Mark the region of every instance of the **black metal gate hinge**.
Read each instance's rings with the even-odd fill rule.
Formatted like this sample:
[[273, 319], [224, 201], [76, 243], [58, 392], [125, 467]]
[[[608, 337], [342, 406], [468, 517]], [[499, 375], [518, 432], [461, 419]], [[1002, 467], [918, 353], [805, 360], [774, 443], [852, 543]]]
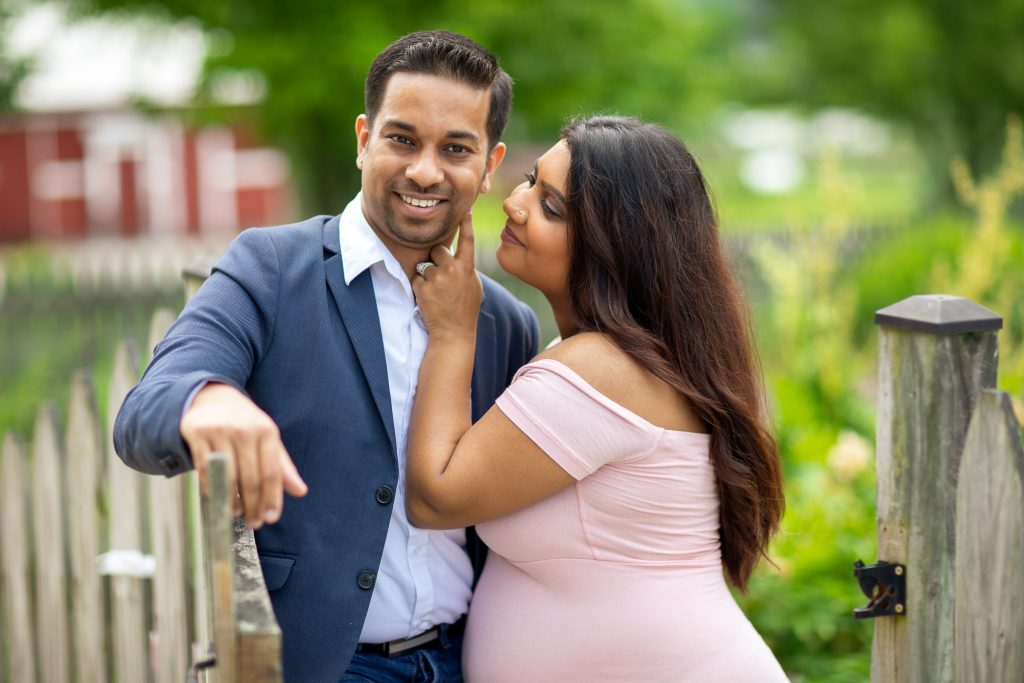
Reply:
[[853, 575], [857, 579], [862, 591], [871, 601], [864, 607], [854, 609], [853, 616], [858, 619], [874, 618], [882, 616], [898, 615], [902, 616], [906, 614], [906, 565], [881, 561], [871, 565], [866, 565], [859, 559], [854, 564]]

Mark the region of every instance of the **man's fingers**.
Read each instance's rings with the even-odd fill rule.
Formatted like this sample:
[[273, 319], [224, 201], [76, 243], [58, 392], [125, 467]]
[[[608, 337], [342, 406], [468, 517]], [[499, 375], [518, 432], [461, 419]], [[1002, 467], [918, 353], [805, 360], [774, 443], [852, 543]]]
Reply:
[[463, 219], [460, 225], [456, 254], [456, 259], [467, 261], [471, 264], [474, 263], [475, 240], [472, 221], [472, 211], [470, 210]]
[[260, 468], [262, 483], [260, 520], [269, 524], [276, 523], [280, 517], [283, 500], [281, 471], [278, 453], [282, 447], [279, 440], [273, 436], [265, 436], [260, 440], [258, 445]]
[[262, 492], [260, 464], [258, 449], [258, 443], [255, 437], [248, 434], [234, 436], [233, 450], [235, 457], [238, 487], [242, 500], [243, 509], [247, 522], [251, 528], [258, 529], [262, 524]]
[[204, 494], [208, 494], [209, 490], [208, 459], [209, 449], [205, 442], [197, 441], [188, 443], [192, 459], [193, 465], [198, 473], [200, 490]]
[[295, 497], [302, 497], [306, 495], [308, 491], [308, 487], [299, 474], [297, 469], [286, 450], [282, 447], [279, 451], [280, 464], [284, 489], [286, 492]]

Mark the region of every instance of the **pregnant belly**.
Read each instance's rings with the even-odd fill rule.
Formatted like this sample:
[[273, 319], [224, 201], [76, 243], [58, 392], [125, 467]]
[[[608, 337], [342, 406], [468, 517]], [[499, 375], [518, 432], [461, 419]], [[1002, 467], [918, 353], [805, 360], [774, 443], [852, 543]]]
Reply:
[[[773, 674], [782, 672], [729, 593], [718, 569], [692, 570], [644, 565], [627, 565], [586, 560], [549, 560], [528, 563], [521, 569], [492, 552], [471, 605], [464, 651], [466, 681], [480, 683], [566, 681], [645, 681], [730, 680], [721, 676], [729, 667], [728, 660], [749, 653], [759, 671], [767, 665]], [[774, 675], [747, 680], [776, 680]]]

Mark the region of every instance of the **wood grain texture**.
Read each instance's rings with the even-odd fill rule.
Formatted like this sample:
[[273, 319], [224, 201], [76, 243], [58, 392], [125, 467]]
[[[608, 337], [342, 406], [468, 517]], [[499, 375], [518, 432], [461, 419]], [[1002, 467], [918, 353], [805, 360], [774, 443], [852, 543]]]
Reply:
[[100, 519], [98, 509], [100, 501], [100, 482], [103, 463], [102, 435], [91, 377], [82, 370], [72, 380], [65, 445], [67, 459], [66, 496], [68, 512], [68, 535], [71, 581], [71, 620], [73, 651], [73, 668], [79, 681], [107, 681], [105, 647], [105, 622], [104, 593], [95, 562], [100, 550]]
[[29, 535], [27, 497], [28, 484], [24, 445], [13, 433], [7, 433], [3, 441], [0, 489], [2, 497], [2, 518], [0, 524], [0, 577], [2, 581], [2, 613], [10, 681], [37, 681], [36, 671], [32, 607], [30, 597], [31, 539]]
[[240, 517], [234, 524], [235, 594], [237, 647], [237, 680], [258, 683], [280, 683], [283, 673], [281, 662], [281, 632], [275, 617], [260, 564], [253, 532]]
[[877, 682], [950, 683], [953, 679], [954, 616], [953, 612], [956, 486], [968, 424], [980, 390], [996, 386], [997, 344], [996, 333], [941, 335], [882, 327], [880, 338], [879, 394], [877, 434], [877, 501], [878, 559], [907, 564], [907, 616], [875, 619], [871, 680]]
[[1009, 394], [988, 389], [982, 392], [968, 432], [960, 472], [956, 503], [957, 517], [957, 542], [955, 562], [955, 680], [994, 683], [1019, 683], [1024, 680], [1024, 584], [1021, 573], [1024, 562], [1024, 449], [1021, 442], [1021, 434]]
[[233, 591], [234, 559], [232, 545], [232, 487], [229, 480], [228, 467], [225, 454], [216, 452], [209, 455], [207, 472], [208, 490], [202, 494], [202, 526], [209, 583], [209, 596], [212, 613], [212, 632], [217, 658], [216, 667], [210, 673], [210, 683], [234, 683], [236, 666], [235, 615]]
[[65, 563], [65, 527], [63, 502], [62, 470], [64, 466], [55, 412], [52, 406], [44, 405], [39, 410], [35, 426], [32, 454], [32, 521], [35, 554], [36, 640], [40, 683], [67, 683], [70, 679], [69, 642], [69, 623]]

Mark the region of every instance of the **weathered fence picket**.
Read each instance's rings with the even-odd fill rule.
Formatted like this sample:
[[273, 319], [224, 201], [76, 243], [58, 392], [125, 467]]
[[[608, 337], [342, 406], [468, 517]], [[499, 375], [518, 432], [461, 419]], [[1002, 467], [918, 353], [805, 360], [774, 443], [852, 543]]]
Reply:
[[954, 680], [993, 683], [1018, 683], [1024, 680], [1024, 590], [1021, 573], [1024, 563], [1024, 448], [1009, 393], [985, 389], [980, 395], [968, 432], [960, 470], [956, 504], [955, 617]]
[[33, 641], [33, 617], [30, 598], [30, 567], [31, 549], [28, 528], [28, 482], [24, 447], [14, 434], [8, 433], [3, 441], [0, 494], [3, 498], [3, 515], [0, 515], [0, 545], [3, 549], [1, 565], [3, 617], [10, 681], [37, 681]]
[[232, 535], [232, 502], [233, 492], [230, 485], [227, 461], [223, 453], [211, 453], [209, 460], [209, 467], [207, 475], [207, 490], [201, 492], [201, 508], [204, 524], [207, 577], [212, 615], [212, 634], [214, 638], [217, 665], [211, 673], [210, 683], [224, 683], [235, 680], [235, 605], [233, 597], [234, 565]]
[[67, 600], [64, 536], [65, 532], [62, 479], [63, 462], [56, 415], [52, 406], [45, 405], [40, 408], [35, 426], [32, 453], [32, 522], [35, 559], [35, 586], [36, 604], [35, 617], [39, 680], [43, 683], [68, 683], [70, 679], [68, 612], [65, 605]]
[[105, 624], [103, 605], [103, 589], [97, 569], [96, 560], [101, 546], [98, 504], [100, 497], [100, 480], [103, 463], [102, 437], [91, 378], [84, 370], [74, 377], [70, 396], [65, 446], [67, 462], [66, 492], [68, 516], [68, 545], [70, 550], [72, 641], [74, 645], [73, 669], [79, 681], [108, 681], [104, 654]]

